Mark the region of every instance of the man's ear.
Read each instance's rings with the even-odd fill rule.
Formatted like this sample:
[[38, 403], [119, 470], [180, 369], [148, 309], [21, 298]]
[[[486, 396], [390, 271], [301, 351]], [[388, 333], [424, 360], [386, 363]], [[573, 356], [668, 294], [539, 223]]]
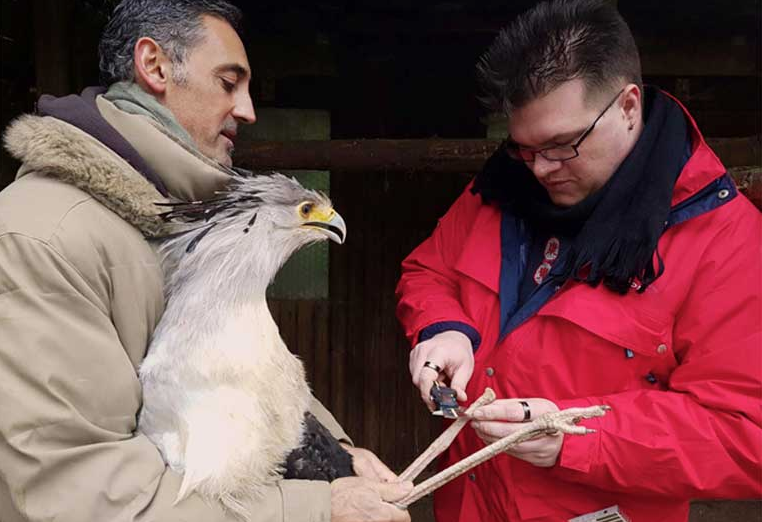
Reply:
[[171, 70], [171, 65], [169, 60], [157, 42], [149, 37], [141, 37], [136, 43], [134, 50], [134, 69], [136, 81], [143, 89], [156, 96], [159, 96], [165, 93]]
[[642, 92], [637, 84], [631, 83], [626, 86], [624, 90], [622, 108], [625, 119], [633, 126], [642, 113]]

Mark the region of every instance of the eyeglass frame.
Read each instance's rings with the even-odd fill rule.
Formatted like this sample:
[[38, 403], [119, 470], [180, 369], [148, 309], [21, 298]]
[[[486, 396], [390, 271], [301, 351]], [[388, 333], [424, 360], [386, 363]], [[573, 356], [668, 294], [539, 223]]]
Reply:
[[[535, 149], [523, 148], [519, 145], [514, 143], [510, 143], [508, 139], [504, 140], [500, 147], [502, 148], [507, 155], [513, 159], [526, 163], [530, 163], [534, 162], [537, 154], [538, 154], [548, 161], [561, 162], [568, 161], [580, 156], [579, 148], [584, 141], [592, 132], [598, 122], [625, 90], [624, 86], [609, 103], [592, 123], [582, 134], [574, 144], [570, 145], [548, 147], [541, 149]], [[574, 151], [574, 155], [566, 158], [560, 159], [548, 158], [543, 152], [549, 150], [566, 148], [569, 147]], [[521, 155], [521, 150], [532, 154], [531, 159], [524, 159]], [[515, 152], [515, 155], [510, 152]]]

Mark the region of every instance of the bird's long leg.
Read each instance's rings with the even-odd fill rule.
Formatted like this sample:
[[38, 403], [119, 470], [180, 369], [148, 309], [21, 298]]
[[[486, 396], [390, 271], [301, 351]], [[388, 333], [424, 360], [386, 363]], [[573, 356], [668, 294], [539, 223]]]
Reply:
[[436, 439], [429, 446], [412, 464], [399, 475], [399, 480], [402, 481], [414, 480], [434, 459], [447, 449], [458, 434], [469, 421], [474, 410], [482, 406], [489, 404], [495, 400], [495, 392], [490, 388], [486, 388], [482, 396], [478, 399], [461, 415]]
[[556, 412], [547, 413], [528, 423], [517, 431], [476, 452], [416, 486], [407, 497], [395, 503], [397, 507], [403, 509], [474, 467], [518, 444], [541, 435], [549, 434], [559, 431], [567, 434], [584, 435], [595, 431], [582, 426], [577, 426], [576, 423], [583, 418], [590, 418], [604, 416], [610, 407], [603, 405], [584, 408], [572, 408]]

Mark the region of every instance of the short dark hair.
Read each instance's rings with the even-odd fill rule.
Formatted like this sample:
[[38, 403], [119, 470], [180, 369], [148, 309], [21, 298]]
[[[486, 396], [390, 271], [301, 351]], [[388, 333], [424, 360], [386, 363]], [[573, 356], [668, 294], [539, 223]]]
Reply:
[[483, 92], [480, 99], [490, 110], [509, 114], [514, 107], [521, 107], [532, 100], [549, 92], [567, 81], [578, 78], [584, 80], [588, 96], [612, 90], [620, 80], [636, 84], [643, 89], [639, 54], [630, 29], [610, 0], [555, 0], [540, 3], [515, 19], [512, 23], [502, 30], [477, 64], [477, 77]]
[[104, 30], [99, 45], [99, 55], [100, 77], [102, 84], [106, 86], [119, 81], [134, 81], [134, 48], [138, 38], [147, 37], [154, 39], [168, 56], [173, 65], [173, 75], [180, 74], [173, 79], [182, 81], [181, 70], [189, 50], [201, 42], [204, 34], [202, 16], [206, 15], [216, 17], [229, 23], [239, 33], [242, 14], [239, 8], [224, 0], [122, 0], [116, 7]]

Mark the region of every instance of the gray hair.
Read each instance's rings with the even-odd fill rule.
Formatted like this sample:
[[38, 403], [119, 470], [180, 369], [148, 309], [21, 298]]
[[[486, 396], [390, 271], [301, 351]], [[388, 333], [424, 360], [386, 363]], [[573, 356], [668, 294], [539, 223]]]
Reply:
[[242, 17], [240, 9], [225, 0], [122, 0], [116, 7], [104, 30], [99, 45], [99, 62], [101, 82], [105, 87], [119, 81], [134, 81], [134, 50], [137, 40], [142, 37], [149, 37], [155, 40], [167, 55], [173, 65], [173, 80], [179, 83], [184, 82], [184, 70], [183, 65], [189, 51], [201, 42], [204, 36], [202, 16], [206, 15], [216, 17], [227, 22], [238, 32]]

